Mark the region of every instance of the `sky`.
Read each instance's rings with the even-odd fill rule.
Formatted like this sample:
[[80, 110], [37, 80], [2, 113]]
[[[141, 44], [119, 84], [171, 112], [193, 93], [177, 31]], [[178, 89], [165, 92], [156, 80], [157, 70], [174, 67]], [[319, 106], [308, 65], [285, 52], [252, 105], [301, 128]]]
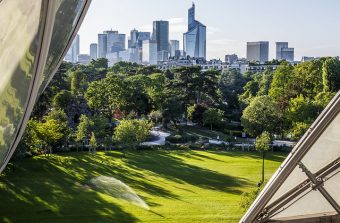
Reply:
[[[274, 60], [275, 54], [275, 42], [285, 41], [289, 42], [289, 46], [295, 48], [295, 60], [300, 60], [302, 56], [340, 56], [340, 0], [287, 0], [283, 1], [275, 0], [194, 0], [196, 7], [196, 19], [207, 26], [207, 59], [224, 59], [224, 55], [234, 53], [241, 57], [246, 57], [246, 41], [270, 41], [269, 57]], [[180, 40], [180, 48], [182, 48], [183, 33], [187, 31], [187, 12], [193, 2], [189, 0], [93, 0], [79, 32], [80, 38], [80, 52], [89, 54], [89, 44], [97, 42], [97, 34], [105, 30], [116, 30], [129, 36], [130, 30], [135, 28], [140, 31], [152, 31], [152, 21], [159, 20], [168, 20], [170, 24], [170, 39]]]

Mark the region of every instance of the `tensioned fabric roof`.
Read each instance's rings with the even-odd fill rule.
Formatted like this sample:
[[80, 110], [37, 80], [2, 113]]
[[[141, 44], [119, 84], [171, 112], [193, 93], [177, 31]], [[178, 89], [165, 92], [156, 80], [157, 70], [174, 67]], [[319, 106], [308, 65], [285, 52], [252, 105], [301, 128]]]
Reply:
[[267, 222], [340, 222], [340, 112], [340, 91], [338, 93], [323, 112], [317, 119], [296, 146], [268, 183], [256, 200], [241, 220], [240, 223]]
[[0, 173], [2, 172], [12, 156], [25, 129], [26, 125], [38, 96], [45, 88], [57, 70], [80, 26], [90, 4], [91, 0], [0, 0]]

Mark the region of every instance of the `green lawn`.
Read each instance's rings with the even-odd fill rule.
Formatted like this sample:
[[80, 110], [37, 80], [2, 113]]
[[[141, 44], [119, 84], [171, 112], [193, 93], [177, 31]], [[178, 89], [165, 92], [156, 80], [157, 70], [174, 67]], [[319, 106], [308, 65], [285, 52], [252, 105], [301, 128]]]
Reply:
[[[170, 151], [146, 151], [142, 152], [128, 152], [125, 157], [119, 152], [98, 152], [95, 156], [87, 153], [68, 153], [60, 155], [53, 155], [49, 158], [41, 156], [23, 160], [17, 163], [13, 172], [7, 170], [0, 178], [0, 222], [117, 222], [172, 222], [176, 223], [185, 222], [238, 222], [242, 215], [242, 211], [239, 207], [241, 193], [248, 190], [256, 184], [260, 178], [260, 157], [257, 153], [231, 152]], [[130, 186], [150, 206], [150, 210], [146, 210], [125, 201], [91, 189], [85, 186], [92, 177], [101, 175], [115, 177]], [[284, 159], [285, 154], [269, 154], [266, 163], [266, 178], [270, 177]]]

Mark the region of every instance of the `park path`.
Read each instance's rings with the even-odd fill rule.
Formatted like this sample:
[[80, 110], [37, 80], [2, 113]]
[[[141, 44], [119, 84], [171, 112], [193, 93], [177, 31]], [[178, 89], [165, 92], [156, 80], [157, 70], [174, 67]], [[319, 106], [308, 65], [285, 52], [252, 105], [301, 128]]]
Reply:
[[148, 142], [143, 142], [142, 145], [149, 146], [156, 146], [165, 145], [166, 139], [166, 138], [171, 134], [163, 131], [152, 130], [151, 133], [152, 137], [153, 135], [153, 140]]

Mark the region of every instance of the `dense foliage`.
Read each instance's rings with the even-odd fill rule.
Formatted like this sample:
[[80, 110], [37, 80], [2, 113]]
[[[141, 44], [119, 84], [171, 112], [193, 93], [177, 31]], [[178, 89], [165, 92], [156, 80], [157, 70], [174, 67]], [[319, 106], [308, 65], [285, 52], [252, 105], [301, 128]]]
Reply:
[[[134, 146], [145, 139], [150, 127], [150, 120], [155, 124], [161, 124], [167, 129], [170, 123], [177, 128], [179, 123], [186, 123], [190, 121], [201, 127], [206, 127], [229, 134], [236, 129], [244, 131], [252, 137], [256, 137], [267, 131], [274, 137], [296, 139], [300, 138], [331, 99], [340, 88], [340, 61], [334, 58], [321, 58], [294, 66], [284, 61], [274, 70], [268, 69], [260, 73], [254, 73], [246, 72], [243, 76], [238, 70], [230, 70], [221, 72], [213, 70], [203, 72], [198, 66], [178, 68], [162, 72], [155, 67], [122, 62], [116, 64], [112, 67], [108, 67], [106, 59], [94, 60], [87, 66], [77, 64], [63, 63], [50, 84], [38, 101], [21, 143], [21, 151], [40, 152], [47, 148], [61, 149], [71, 145], [83, 146], [91, 142], [91, 146], [104, 147], [125, 143]], [[144, 132], [139, 132], [138, 125], [142, 126]], [[133, 125], [137, 128], [130, 131]]]

